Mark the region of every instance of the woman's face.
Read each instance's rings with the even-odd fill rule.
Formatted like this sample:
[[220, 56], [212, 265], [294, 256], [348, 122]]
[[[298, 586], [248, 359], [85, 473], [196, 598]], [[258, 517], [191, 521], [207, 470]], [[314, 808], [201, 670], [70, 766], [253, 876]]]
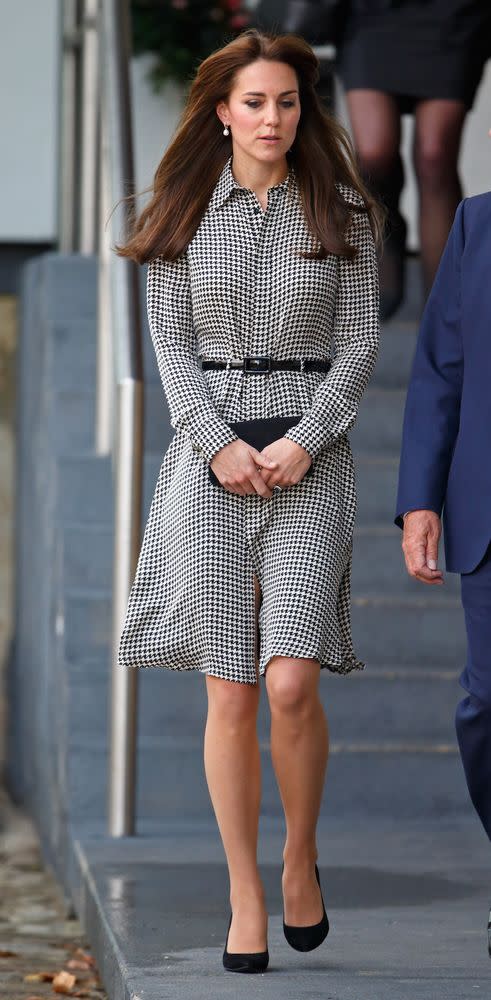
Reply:
[[236, 72], [234, 84], [228, 100], [220, 102], [216, 109], [221, 121], [230, 126], [234, 155], [237, 150], [264, 163], [275, 163], [282, 159], [293, 143], [301, 111], [297, 76], [293, 68], [284, 62], [259, 59]]

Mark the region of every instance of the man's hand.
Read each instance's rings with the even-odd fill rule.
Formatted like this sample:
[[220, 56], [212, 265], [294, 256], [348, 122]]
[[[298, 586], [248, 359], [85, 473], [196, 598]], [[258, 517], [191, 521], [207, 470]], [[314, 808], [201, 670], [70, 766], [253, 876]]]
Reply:
[[424, 583], [432, 585], [443, 583], [443, 572], [437, 568], [439, 539], [441, 535], [441, 522], [439, 516], [432, 510], [414, 510], [405, 515], [402, 545], [407, 570], [410, 576], [414, 577]]

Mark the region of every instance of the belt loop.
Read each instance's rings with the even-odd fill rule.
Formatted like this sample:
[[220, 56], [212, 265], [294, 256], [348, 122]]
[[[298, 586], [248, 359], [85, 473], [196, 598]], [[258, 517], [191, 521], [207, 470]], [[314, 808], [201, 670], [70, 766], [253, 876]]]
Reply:
[[231, 363], [229, 358], [227, 361], [226, 368], [227, 373], [230, 369], [230, 365]]
[[303, 373], [305, 369], [305, 360], [306, 359], [302, 358], [300, 360], [300, 372], [302, 372]]

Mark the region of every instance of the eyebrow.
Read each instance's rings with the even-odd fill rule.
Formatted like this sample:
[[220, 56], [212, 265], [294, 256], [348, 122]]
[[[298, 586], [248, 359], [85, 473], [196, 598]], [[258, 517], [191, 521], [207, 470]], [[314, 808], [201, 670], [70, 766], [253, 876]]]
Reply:
[[[265, 96], [267, 95], [263, 92], [245, 92], [242, 96]], [[291, 90], [280, 93], [280, 97], [284, 96], [288, 94], [298, 93], [298, 90], [294, 89], [296, 90]]]

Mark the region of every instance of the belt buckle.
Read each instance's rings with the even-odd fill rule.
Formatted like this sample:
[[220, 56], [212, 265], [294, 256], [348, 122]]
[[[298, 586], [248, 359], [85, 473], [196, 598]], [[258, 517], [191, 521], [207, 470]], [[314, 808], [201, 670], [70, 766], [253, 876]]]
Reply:
[[269, 373], [271, 370], [271, 358], [262, 356], [246, 356], [243, 360], [243, 371], [249, 373]]

